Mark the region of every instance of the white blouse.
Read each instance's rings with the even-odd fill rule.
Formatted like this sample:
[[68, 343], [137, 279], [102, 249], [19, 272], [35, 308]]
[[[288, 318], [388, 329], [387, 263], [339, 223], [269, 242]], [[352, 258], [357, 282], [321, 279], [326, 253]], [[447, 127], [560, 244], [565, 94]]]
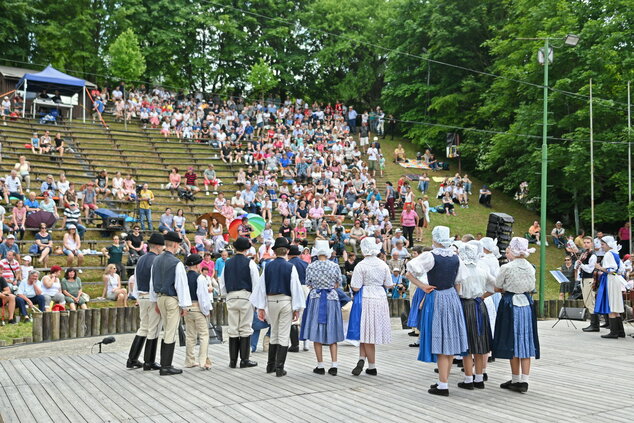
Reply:
[[[412, 273], [417, 279], [421, 280], [421, 277], [431, 270], [435, 264], [434, 254], [428, 251], [422, 253], [408, 262], [407, 267], [408, 272]], [[461, 284], [465, 279], [467, 275], [466, 272], [466, 265], [460, 260], [459, 270], [454, 284]], [[433, 253], [443, 256], [449, 257], [456, 254], [452, 248], [434, 248]]]
[[490, 273], [486, 265], [486, 264], [479, 262], [474, 265], [464, 265], [466, 278], [462, 281], [460, 293], [460, 297], [468, 299], [472, 299], [480, 297], [486, 292], [494, 292], [494, 288], [495, 278]]
[[534, 291], [535, 287], [535, 267], [524, 258], [518, 258], [500, 267], [500, 271], [496, 279], [495, 286], [505, 291], [515, 293], [513, 300], [514, 306], [529, 306], [529, 301], [523, 293]]
[[353, 272], [351, 279], [351, 287], [358, 289], [364, 286], [363, 294], [363, 298], [386, 298], [386, 293], [384, 288], [388, 288], [393, 286], [390, 269], [384, 261], [375, 256], [368, 256], [358, 263]]

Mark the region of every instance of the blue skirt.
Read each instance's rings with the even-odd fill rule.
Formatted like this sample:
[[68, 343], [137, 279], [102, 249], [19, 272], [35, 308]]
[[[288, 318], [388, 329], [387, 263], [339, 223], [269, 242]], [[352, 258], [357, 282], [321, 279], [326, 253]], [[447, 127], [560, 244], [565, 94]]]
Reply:
[[417, 328], [419, 325], [419, 321], [421, 313], [419, 307], [425, 296], [425, 292], [421, 289], [417, 287], [410, 303], [411, 303], [409, 315], [408, 314], [407, 326], [413, 328]]
[[319, 324], [319, 312], [320, 298], [309, 298], [303, 318], [301, 328], [300, 339], [328, 345], [340, 342], [344, 340], [343, 322], [341, 308], [339, 300], [326, 300], [326, 309], [327, 323], [323, 324]]
[[423, 306], [420, 328], [421, 334], [418, 360], [426, 362], [436, 362], [436, 356], [440, 354], [445, 355], [458, 355], [464, 353], [468, 350], [468, 342], [463, 309], [457, 293], [454, 288], [444, 290], [435, 290], [426, 295]]
[[535, 308], [535, 304], [530, 294], [525, 294], [529, 301], [531, 306], [521, 307], [517, 307], [513, 305], [513, 293], [504, 293], [501, 299], [497, 312], [495, 328], [495, 334], [492, 347], [492, 352], [494, 357], [503, 359], [522, 358], [540, 358], [540, 350], [537, 329], [537, 324]]
[[595, 304], [594, 314], [610, 314], [611, 312], [608, 290], [608, 282], [607, 273], [603, 273], [600, 277], [599, 282], [599, 286], [597, 290]]

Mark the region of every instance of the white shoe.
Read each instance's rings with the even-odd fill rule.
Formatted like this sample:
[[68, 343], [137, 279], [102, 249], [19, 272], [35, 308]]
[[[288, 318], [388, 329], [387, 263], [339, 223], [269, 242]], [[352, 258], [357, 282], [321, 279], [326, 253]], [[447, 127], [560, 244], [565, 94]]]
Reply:
[[540, 241], [536, 241], [536, 245], [541, 245]]
[[211, 195], [210, 194], [207, 190], [206, 195], [207, 196]]
[[548, 242], [545, 242], [545, 246], [548, 246], [549, 245]]
[[78, 273], [81, 274], [83, 273], [83, 270], [82, 269], [78, 269]]

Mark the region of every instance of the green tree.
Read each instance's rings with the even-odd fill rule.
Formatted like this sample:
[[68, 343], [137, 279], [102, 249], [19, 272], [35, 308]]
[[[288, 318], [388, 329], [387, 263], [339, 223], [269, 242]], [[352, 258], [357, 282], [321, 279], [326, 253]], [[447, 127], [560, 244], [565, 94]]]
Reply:
[[137, 37], [131, 29], [127, 29], [119, 35], [116, 39], [110, 46], [108, 50], [108, 68], [112, 76], [118, 79], [122, 79], [128, 81], [137, 81], [144, 73], [146, 69], [145, 58], [140, 48]]
[[251, 86], [254, 94], [264, 100], [264, 96], [278, 85], [278, 81], [269, 65], [261, 58], [258, 63], [252, 65], [247, 77], [247, 81]]

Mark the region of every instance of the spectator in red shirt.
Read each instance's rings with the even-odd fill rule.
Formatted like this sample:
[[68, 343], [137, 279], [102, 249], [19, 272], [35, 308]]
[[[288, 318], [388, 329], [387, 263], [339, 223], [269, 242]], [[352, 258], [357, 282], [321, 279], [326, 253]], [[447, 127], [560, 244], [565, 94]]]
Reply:
[[192, 193], [196, 193], [200, 191], [200, 189], [197, 184], [197, 175], [194, 171], [193, 167], [189, 167], [187, 171], [184, 176], [185, 176], [186, 182], [186, 189]]
[[416, 227], [418, 223], [419, 217], [416, 212], [412, 208], [411, 203], [406, 203], [405, 208], [401, 215], [401, 224], [403, 228], [403, 232], [408, 241], [408, 245], [413, 247], [414, 243], [413, 234]]

